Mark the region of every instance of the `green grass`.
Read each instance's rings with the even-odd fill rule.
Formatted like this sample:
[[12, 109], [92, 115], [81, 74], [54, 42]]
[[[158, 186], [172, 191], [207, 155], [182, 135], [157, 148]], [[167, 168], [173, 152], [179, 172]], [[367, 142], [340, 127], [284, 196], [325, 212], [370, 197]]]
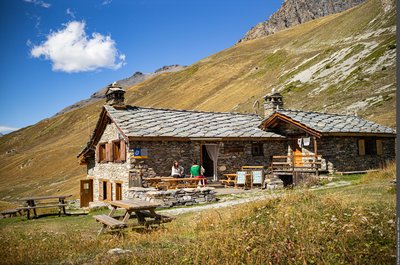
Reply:
[[[353, 182], [350, 186], [311, 192], [306, 189], [287, 190], [281, 198], [265, 200], [231, 207], [181, 215], [173, 221], [156, 230], [148, 231], [127, 231], [123, 238], [107, 234], [96, 238], [96, 233], [100, 226], [93, 219], [91, 214], [86, 216], [48, 217], [31, 220], [17, 218], [0, 220], [0, 232], [2, 236], [0, 255], [5, 264], [78, 264], [84, 263], [97, 264], [271, 264], [393, 264], [395, 260], [395, 194], [390, 182], [395, 176], [395, 166], [391, 166], [387, 169], [377, 173], [344, 176], [339, 179]], [[108, 250], [116, 247], [131, 250], [131, 254], [112, 256], [107, 254]]]

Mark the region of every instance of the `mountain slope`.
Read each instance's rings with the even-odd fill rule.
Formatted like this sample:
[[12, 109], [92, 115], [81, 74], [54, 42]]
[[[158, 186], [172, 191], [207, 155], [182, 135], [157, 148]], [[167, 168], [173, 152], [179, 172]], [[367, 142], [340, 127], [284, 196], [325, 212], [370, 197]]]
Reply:
[[258, 24], [248, 31], [243, 38], [238, 41], [241, 42], [261, 38], [275, 33], [279, 31], [322, 17], [332, 14], [339, 13], [349, 9], [364, 2], [366, 0], [345, 0], [347, 1], [337, 0], [324, 1], [318, 0], [285, 0], [281, 8], [276, 13], [272, 14], [268, 20]]
[[[343, 13], [333, 15], [305, 23], [258, 40], [247, 41], [208, 57], [180, 71], [160, 74], [150, 78], [127, 89], [126, 97], [129, 104], [142, 106], [219, 111], [253, 112], [252, 106], [255, 101], [259, 101], [259, 114], [262, 107], [262, 97], [276, 87], [284, 96], [286, 108], [344, 113], [356, 113], [360, 116], [393, 127], [395, 123], [395, 92], [396, 88], [395, 61], [396, 44], [395, 39], [395, 7], [385, 11], [380, 0], [369, 0], [364, 4]], [[58, 116], [41, 121], [37, 124], [6, 135], [0, 138], [0, 200], [11, 200], [22, 195], [35, 194], [71, 193], [77, 196], [79, 191], [79, 179], [85, 175], [85, 166], [79, 166], [76, 156], [89, 138], [90, 133], [96, 122], [104, 100], [102, 100]]]

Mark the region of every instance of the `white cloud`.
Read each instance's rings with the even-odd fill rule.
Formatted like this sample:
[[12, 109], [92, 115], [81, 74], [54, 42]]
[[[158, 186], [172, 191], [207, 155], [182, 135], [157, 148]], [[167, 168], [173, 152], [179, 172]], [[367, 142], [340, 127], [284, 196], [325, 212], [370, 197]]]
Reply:
[[44, 8], [50, 8], [51, 6], [51, 4], [49, 3], [47, 3], [41, 0], [24, 0], [25, 2], [32, 3], [35, 5], [36, 5], [40, 6]]
[[102, 5], [106, 5], [111, 4], [112, 0], [103, 0]]
[[5, 134], [3, 133], [7, 133], [17, 130], [21, 129], [19, 128], [12, 127], [0, 125], [0, 133]]
[[120, 69], [125, 63], [125, 55], [118, 52], [115, 41], [109, 36], [105, 36], [98, 33], [93, 33], [91, 37], [86, 34], [85, 29], [85, 22], [73, 21], [68, 23], [61, 29], [55, 32], [52, 32], [47, 36], [47, 40], [31, 49], [31, 55], [36, 58], [43, 56], [46, 60], [51, 60], [53, 71], [61, 71], [70, 73], [77, 72], [92, 71], [101, 68]]
[[66, 14], [70, 16], [75, 19], [75, 12], [74, 12], [69, 8], [66, 9]]

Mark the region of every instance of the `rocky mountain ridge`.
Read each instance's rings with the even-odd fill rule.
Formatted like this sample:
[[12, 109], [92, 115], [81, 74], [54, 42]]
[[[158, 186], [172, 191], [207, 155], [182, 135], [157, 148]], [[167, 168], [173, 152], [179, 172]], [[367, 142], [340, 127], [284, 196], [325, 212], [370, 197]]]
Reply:
[[[147, 79], [163, 73], [179, 71], [185, 68], [187, 66], [183, 66], [176, 64], [164, 66], [150, 73], [144, 73], [137, 71], [132, 76], [117, 81], [122, 88], [126, 88], [130, 87]], [[56, 116], [60, 115], [72, 110], [76, 109], [81, 108], [87, 105], [105, 98], [105, 93], [107, 89], [107, 85], [91, 95], [90, 98], [79, 101], [63, 109], [54, 115]]]
[[345, 0], [347, 1], [339, 0], [285, 0], [283, 4], [279, 10], [270, 16], [268, 20], [258, 24], [248, 31], [243, 38], [238, 41], [242, 42], [250, 40], [257, 39], [273, 34], [281, 30], [285, 29], [322, 17], [332, 14], [339, 13], [349, 9], [364, 2], [366, 0]]

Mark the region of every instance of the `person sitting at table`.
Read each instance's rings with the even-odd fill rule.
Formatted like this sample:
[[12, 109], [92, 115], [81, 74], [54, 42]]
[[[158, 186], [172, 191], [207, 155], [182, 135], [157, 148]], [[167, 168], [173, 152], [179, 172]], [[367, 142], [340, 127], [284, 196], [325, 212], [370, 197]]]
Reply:
[[173, 164], [171, 172], [171, 176], [175, 178], [179, 178], [184, 177], [184, 169], [183, 167], [179, 165], [179, 163], [175, 160], [173, 163]]
[[[190, 169], [191, 178], [192, 177], [202, 179], [206, 179], [205, 178], [204, 174], [205, 170], [202, 166], [198, 164], [196, 160], [193, 163], [193, 164]], [[203, 185], [205, 184], [205, 180], [203, 181]], [[200, 182], [199, 183], [200, 185]]]

